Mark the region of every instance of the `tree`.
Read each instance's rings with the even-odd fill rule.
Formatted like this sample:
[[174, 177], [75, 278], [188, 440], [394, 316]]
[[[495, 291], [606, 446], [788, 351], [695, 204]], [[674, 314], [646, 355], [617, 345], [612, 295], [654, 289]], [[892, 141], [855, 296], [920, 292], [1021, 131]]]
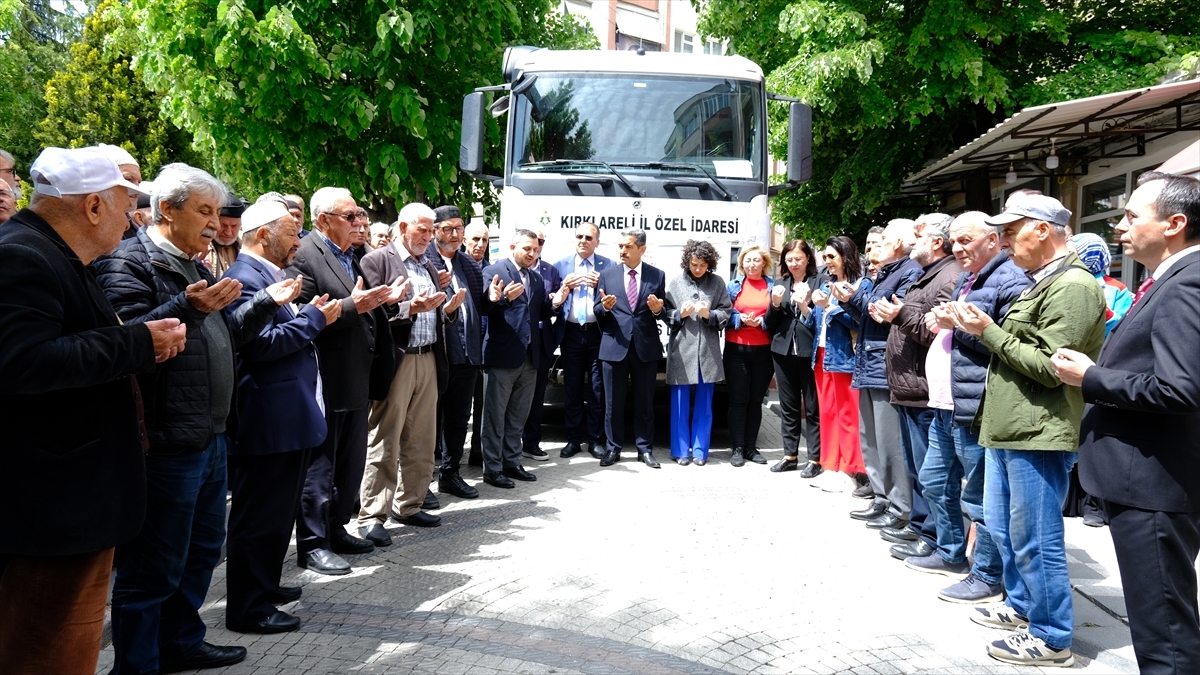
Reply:
[[0, 147], [12, 152], [22, 167], [28, 167], [41, 148], [33, 133], [47, 112], [44, 94], [45, 83], [67, 62], [69, 45], [78, 39], [83, 22], [73, 3], [62, 3], [63, 10], [58, 9], [48, 0], [0, 0], [0, 82], [5, 83], [0, 88]]
[[164, 163], [180, 161], [202, 166], [208, 164], [191, 148], [191, 137], [161, 117], [155, 96], [144, 87], [141, 73], [131, 68], [130, 46], [115, 39], [128, 36], [129, 32], [120, 30], [122, 20], [130, 15], [114, 11], [119, 0], [103, 0], [87, 19], [81, 39], [70, 47], [70, 60], [45, 86], [46, 115], [33, 135], [43, 146], [78, 147], [106, 143], [121, 145], [139, 160], [145, 178], [150, 179]]
[[[906, 175], [971, 140], [1025, 106], [1153, 84], [1168, 70], [1190, 67], [1200, 46], [1200, 15], [1164, 0], [1101, 0], [1087, 3], [1033, 0], [922, 0], [901, 4], [882, 4], [861, 0], [708, 0], [702, 7], [701, 31], [728, 40], [735, 51], [762, 64], [772, 91], [802, 99], [814, 107], [814, 181], [777, 197], [773, 217], [804, 236], [818, 238], [837, 233], [859, 234], [875, 222], [932, 208], [935, 204], [892, 200]], [[778, 157], [784, 152], [783, 137], [774, 137], [771, 148]]]
[[574, 19], [551, 12], [552, 0], [482, 0], [454, 4], [430, 0], [315, 0], [287, 5], [248, 0], [132, 0], [140, 39], [135, 65], [143, 69], [148, 86], [161, 94], [163, 114], [193, 134], [198, 147], [213, 159], [215, 172], [250, 193], [274, 189], [306, 192], [324, 185], [348, 186], [378, 218], [395, 217], [397, 203], [412, 201], [456, 202], [467, 206], [477, 188], [460, 178], [457, 166], [461, 97], [478, 86], [499, 81], [503, 46], [521, 43], [560, 44], [597, 43]]

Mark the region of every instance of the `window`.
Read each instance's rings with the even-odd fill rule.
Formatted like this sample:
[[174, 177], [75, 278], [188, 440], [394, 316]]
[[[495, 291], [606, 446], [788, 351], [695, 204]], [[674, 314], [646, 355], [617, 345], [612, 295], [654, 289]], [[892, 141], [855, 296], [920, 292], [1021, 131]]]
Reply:
[[674, 31], [674, 47], [673, 51], [679, 53], [694, 53], [694, 36], [679, 30]]
[[1136, 185], [1137, 176], [1151, 168], [1144, 167], [1081, 186], [1078, 231], [1096, 233], [1109, 243], [1112, 259], [1108, 275], [1120, 280], [1128, 286], [1136, 287], [1142, 266], [1137, 263], [1126, 268], [1122, 246], [1116, 242], [1113, 229], [1123, 217], [1126, 200]]
[[724, 55], [724, 46], [721, 42], [714, 40], [707, 40], [704, 45], [704, 54], [711, 55]]

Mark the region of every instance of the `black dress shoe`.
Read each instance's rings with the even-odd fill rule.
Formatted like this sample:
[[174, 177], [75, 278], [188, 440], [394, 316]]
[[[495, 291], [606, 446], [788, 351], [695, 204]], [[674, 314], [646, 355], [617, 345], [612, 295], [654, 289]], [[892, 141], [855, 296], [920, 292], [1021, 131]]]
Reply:
[[278, 605], [293, 602], [299, 599], [302, 595], [302, 588], [298, 586], [279, 586], [275, 591], [267, 595], [268, 602]]
[[877, 529], [881, 530], [888, 527], [895, 528], [902, 528], [906, 526], [909, 521], [900, 518], [889, 512], [885, 513], [874, 519], [867, 521], [865, 525], [870, 529]]
[[424, 510], [436, 510], [441, 508], [441, 505], [435, 494], [431, 490], [427, 490], [427, 493], [420, 508]]
[[874, 499], [875, 494], [873, 488], [868, 484], [864, 485], [861, 485], [855, 488], [851, 493], [852, 497], [860, 499]]
[[567, 443], [567, 444], [560, 452], [560, 458], [570, 458], [582, 451], [583, 449], [580, 443], [571, 441]]
[[532, 482], [537, 480], [537, 476], [525, 470], [522, 466], [519, 465], [514, 467], [505, 467], [503, 470], [503, 475], [512, 479], [528, 482]]
[[483, 480], [487, 484], [498, 488], [511, 489], [515, 487], [515, 483], [501, 472], [489, 472], [484, 474]]
[[439, 492], [451, 495], [465, 499], [474, 499], [478, 497], [479, 493], [477, 489], [467, 484], [463, 478], [458, 473], [450, 474], [444, 473], [438, 483]]
[[651, 452], [647, 452], [643, 453], [639, 453], [638, 460], [651, 468], [661, 468], [660, 464], [654, 457]]
[[297, 630], [301, 627], [301, 620], [297, 617], [277, 610], [267, 618], [253, 624], [238, 624], [227, 622], [226, 626], [230, 631], [244, 633], [271, 634], [289, 632]]
[[300, 555], [298, 559], [298, 566], [326, 575], [343, 575], [351, 572], [351, 567], [347, 561], [331, 551], [324, 549], [319, 549]]
[[740, 467], [745, 465], [745, 459], [743, 449], [739, 447], [737, 448], [733, 448], [730, 463], [733, 467]]
[[588, 444], [587, 450], [591, 456], [598, 460], [602, 460], [605, 455], [605, 451], [602, 449], [604, 444], [594, 441], [588, 441], [587, 446]]
[[681, 457], [677, 458], [672, 458], [674, 462], [681, 466], [685, 466], [689, 465], [692, 461], [690, 457]]
[[620, 451], [611, 451], [606, 452], [600, 462], [600, 466], [605, 467], [610, 466], [620, 461]]
[[910, 525], [903, 528], [883, 528], [880, 532], [881, 538], [892, 543], [903, 545], [920, 539], [920, 533]]
[[925, 557], [933, 553], [937, 549], [922, 538], [916, 541], [903, 544], [895, 544], [888, 549], [891, 556], [897, 559], [902, 560], [912, 556]]
[[392, 519], [402, 524], [411, 526], [428, 528], [440, 526], [441, 520], [439, 516], [422, 511], [418, 511], [408, 516], [401, 516], [393, 510], [391, 515]]
[[334, 553], [343, 554], [361, 554], [368, 553], [374, 550], [375, 545], [368, 540], [353, 536], [346, 532], [343, 528], [335, 526], [330, 536], [331, 549]]
[[359, 531], [360, 535], [365, 539], [371, 542], [378, 547], [383, 547], [390, 546], [392, 542], [390, 535], [382, 524], [377, 522], [367, 527], [361, 527]]
[[850, 517], [857, 520], [868, 521], [874, 520], [887, 512], [887, 505], [880, 503], [873, 503], [865, 509], [852, 511], [849, 513]]
[[768, 463], [768, 461], [760, 452], [755, 449], [752, 449], [745, 453], [745, 458], [751, 462], [764, 465]]
[[160, 662], [158, 673], [172, 673], [190, 670], [218, 668], [235, 664], [244, 660], [247, 655], [246, 647], [236, 646], [218, 646], [203, 641], [200, 647], [193, 655], [184, 660], [172, 662]]
[[787, 472], [796, 470], [798, 468], [799, 464], [798, 460], [785, 457], [770, 468], [770, 472]]

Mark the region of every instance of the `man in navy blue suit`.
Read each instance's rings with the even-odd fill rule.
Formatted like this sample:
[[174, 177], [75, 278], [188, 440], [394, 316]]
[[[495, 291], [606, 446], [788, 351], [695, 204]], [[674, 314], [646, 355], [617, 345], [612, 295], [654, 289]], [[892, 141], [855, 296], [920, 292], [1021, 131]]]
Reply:
[[[554, 264], [569, 292], [562, 319], [556, 322], [555, 341], [559, 346], [564, 388], [564, 418], [568, 442], [560, 452], [560, 457], [569, 458], [580, 452], [586, 442], [590, 454], [601, 460], [604, 454], [604, 393], [599, 354], [601, 337], [594, 307], [600, 274], [613, 264], [611, 260], [595, 253], [600, 241], [599, 231], [594, 223], [586, 222], [578, 226], [574, 234], [577, 243], [575, 253]], [[585, 381], [590, 374], [590, 382]]]
[[1085, 491], [1104, 500], [1124, 591], [1131, 636], [1141, 674], [1200, 673], [1200, 624], [1198, 620], [1196, 560], [1200, 547], [1200, 367], [1200, 313], [1200, 180], [1148, 171], [1125, 205], [1125, 216], [1114, 230], [1127, 255], [1153, 272], [1139, 290], [1134, 306], [1111, 332], [1095, 364], [1085, 354], [1061, 348], [1050, 360], [1063, 384], [1080, 387], [1088, 404], [1080, 431], [1079, 477]]
[[627, 390], [631, 388], [634, 407], [634, 431], [639, 460], [652, 468], [661, 467], [652, 453], [654, 427], [653, 392], [658, 363], [664, 356], [656, 322], [660, 320], [666, 322], [669, 312], [663, 312], [665, 301], [665, 274], [657, 268], [641, 263], [646, 247], [646, 232], [639, 229], [622, 231], [618, 245], [620, 263], [600, 273], [596, 302], [593, 307], [602, 335], [599, 352], [605, 397], [605, 430], [607, 437], [607, 451], [600, 466], [610, 466], [619, 460], [625, 438], [624, 419]]
[[[539, 339], [541, 351], [538, 362], [536, 382], [530, 409], [522, 434], [522, 456], [537, 461], [547, 461], [550, 455], [539, 447], [542, 436], [541, 421], [549, 370], [553, 361], [554, 353], [558, 346], [557, 335], [557, 326], [563, 320], [559, 318], [556, 322], [548, 319], [538, 321]], [[561, 285], [561, 277], [556, 267], [544, 261], [541, 257], [541, 252], [546, 240], [545, 228], [540, 228], [536, 231], [538, 239], [536, 270], [543, 280], [544, 297], [548, 298], [558, 291]]]
[[[299, 587], [279, 587], [280, 570], [287, 551], [310, 451], [324, 440], [327, 432], [314, 337], [341, 314], [341, 305], [321, 295], [299, 309], [283, 304], [272, 321], [254, 339], [240, 347], [238, 366], [238, 403], [240, 424], [229, 454], [229, 479], [232, 496], [228, 541], [226, 625], [233, 631], [255, 633], [277, 633], [299, 629], [300, 619], [277, 609], [275, 604], [293, 601], [301, 595]], [[241, 296], [223, 310], [232, 315], [241, 305], [252, 301], [258, 291], [287, 279], [283, 270], [292, 264], [300, 241], [297, 224], [282, 201], [267, 200], [248, 207], [242, 215], [242, 250], [225, 275], [242, 282]], [[299, 278], [284, 283], [303, 284]]]
[[536, 381], [536, 367], [541, 355], [539, 321], [550, 318], [563, 304], [566, 295], [562, 289], [550, 299], [550, 305], [542, 292], [544, 282], [534, 268], [537, 258], [537, 233], [518, 228], [510, 245], [511, 257], [499, 261], [482, 270], [484, 279], [490, 280], [485, 308], [488, 319], [484, 349], [485, 379], [485, 403], [482, 424], [482, 448], [484, 463], [484, 482], [495, 487], [514, 488], [513, 480], [535, 481], [536, 477], [521, 466], [521, 435], [529, 410]]

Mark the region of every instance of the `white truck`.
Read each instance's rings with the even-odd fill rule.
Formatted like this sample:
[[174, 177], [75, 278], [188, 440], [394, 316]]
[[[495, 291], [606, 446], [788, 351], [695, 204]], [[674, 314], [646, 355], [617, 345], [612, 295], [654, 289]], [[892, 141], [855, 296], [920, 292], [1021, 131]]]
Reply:
[[[502, 85], [482, 87], [464, 98], [459, 168], [477, 179], [489, 181], [500, 193], [499, 231], [490, 232], [502, 253], [516, 228], [543, 229], [547, 238], [541, 257], [552, 263], [574, 252], [574, 230], [581, 222], [594, 222], [602, 234], [599, 254], [617, 260], [615, 246], [620, 230], [637, 227], [647, 232], [646, 262], [664, 270], [669, 280], [681, 272], [681, 249], [690, 238], [710, 240], [722, 258], [715, 272], [729, 280], [735, 270], [738, 251], [752, 242], [770, 245], [768, 196], [806, 181], [811, 173], [811, 108], [796, 101], [766, 93], [761, 68], [743, 57], [628, 51], [559, 51], [513, 46], [505, 51]], [[767, 100], [790, 101], [787, 184], [768, 185]], [[484, 173], [485, 122], [489, 114], [501, 119], [505, 148], [502, 176]], [[487, 97], [493, 93], [500, 95], [489, 107]]]

